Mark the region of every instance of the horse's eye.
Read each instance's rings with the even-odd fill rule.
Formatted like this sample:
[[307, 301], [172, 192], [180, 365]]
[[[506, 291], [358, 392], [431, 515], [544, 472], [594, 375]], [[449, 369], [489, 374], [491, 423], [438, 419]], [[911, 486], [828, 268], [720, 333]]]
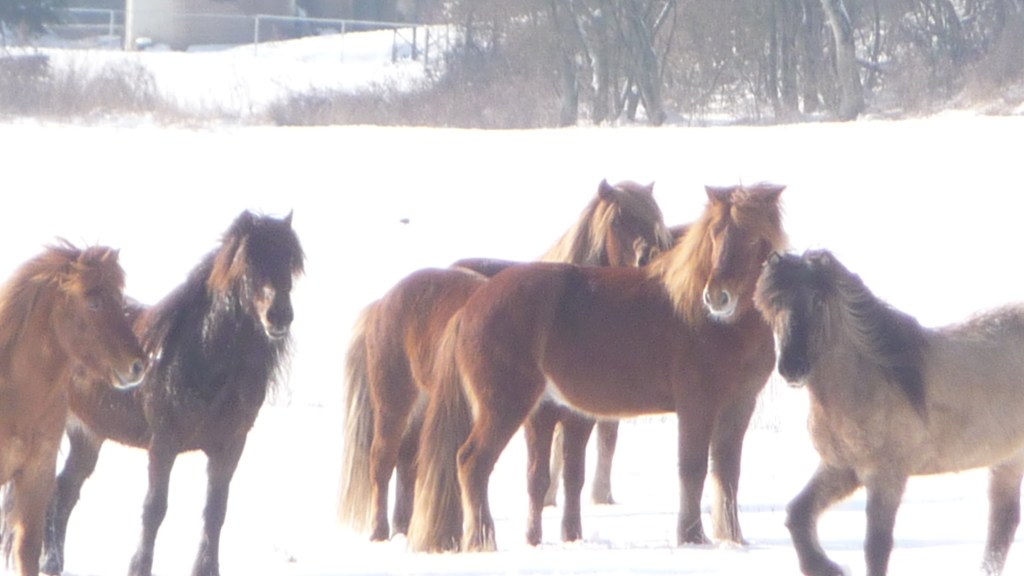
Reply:
[[98, 296], [91, 296], [87, 298], [87, 306], [90, 311], [96, 312], [102, 310], [103, 306], [102, 299]]

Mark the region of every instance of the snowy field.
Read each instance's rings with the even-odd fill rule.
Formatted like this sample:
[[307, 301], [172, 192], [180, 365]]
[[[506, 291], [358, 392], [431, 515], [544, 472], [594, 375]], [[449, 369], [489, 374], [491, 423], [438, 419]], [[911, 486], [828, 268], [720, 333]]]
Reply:
[[[224, 575], [456, 574], [705, 575], [798, 574], [796, 558], [783, 525], [785, 504], [800, 490], [817, 462], [805, 432], [805, 394], [772, 381], [747, 439], [739, 516], [750, 546], [676, 547], [675, 422], [667, 416], [624, 423], [612, 480], [619, 506], [584, 507], [584, 542], [564, 545], [558, 541], [559, 510], [546, 511], [544, 545], [525, 547], [526, 491], [523, 441], [514, 438], [493, 476], [491, 488], [500, 552], [468, 555], [420, 555], [407, 552], [401, 540], [371, 545], [334, 522], [340, 457], [343, 349], [357, 311], [411, 271], [472, 255], [529, 260], [541, 254], [574, 221], [602, 178], [652, 181], [669, 225], [694, 219], [704, 205], [703, 185], [768, 180], [785, 184], [786, 225], [794, 250], [827, 246], [880, 295], [930, 326], [960, 320], [975, 311], [1024, 298], [1021, 159], [1019, 143], [1024, 117], [989, 118], [959, 111], [925, 119], [749, 128], [587, 128], [527, 131], [475, 131], [357, 127], [295, 128], [216, 126], [177, 129], [134, 120], [85, 127], [24, 120], [0, 122], [0, 187], [5, 206], [0, 235], [0, 278], [59, 235], [79, 244], [98, 243], [120, 247], [130, 295], [152, 303], [177, 285], [243, 208], [280, 215], [294, 210], [294, 224], [307, 251], [307, 275], [295, 286], [295, 352], [289, 386], [260, 416], [236, 475], [221, 549]], [[976, 574], [986, 535], [985, 473], [971, 472], [911, 481], [898, 522], [891, 574]], [[107, 445], [68, 530], [67, 573], [76, 576], [124, 574], [137, 541], [146, 474], [144, 452]], [[154, 571], [160, 576], [188, 573], [198, 542], [205, 478], [203, 457], [180, 457], [172, 479], [169, 513], [158, 538]], [[202, 94], [204, 89], [185, 81], [212, 75], [266, 83], [259, 60], [204, 54], [154, 54], [162, 90], [181, 83], [182, 94]], [[863, 493], [824, 515], [822, 545], [853, 574], [862, 574]], [[1006, 574], [1024, 574], [1024, 548], [1012, 549]], [[110, 53], [76, 52], [72, 58], [110, 58]], [[224, 98], [214, 83], [206, 98]], [[396, 72], [388, 64], [374, 74]]]

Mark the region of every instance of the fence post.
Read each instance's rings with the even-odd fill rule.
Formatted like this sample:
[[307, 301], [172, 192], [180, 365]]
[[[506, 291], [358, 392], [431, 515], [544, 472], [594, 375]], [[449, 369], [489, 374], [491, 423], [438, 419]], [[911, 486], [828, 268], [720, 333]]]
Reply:
[[260, 21], [260, 15], [255, 15], [254, 18], [254, 35], [253, 33], [254, 56], [258, 56], [259, 35]]

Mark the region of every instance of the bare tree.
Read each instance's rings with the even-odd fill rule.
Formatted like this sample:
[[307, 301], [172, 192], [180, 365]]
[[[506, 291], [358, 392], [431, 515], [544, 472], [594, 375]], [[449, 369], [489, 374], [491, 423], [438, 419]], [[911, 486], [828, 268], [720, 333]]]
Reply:
[[832, 31], [835, 50], [835, 66], [842, 97], [838, 114], [841, 119], [849, 120], [854, 119], [864, 110], [865, 104], [856, 56], [856, 49], [854, 41], [854, 30], [845, 6], [842, 0], [822, 0], [822, 5]]

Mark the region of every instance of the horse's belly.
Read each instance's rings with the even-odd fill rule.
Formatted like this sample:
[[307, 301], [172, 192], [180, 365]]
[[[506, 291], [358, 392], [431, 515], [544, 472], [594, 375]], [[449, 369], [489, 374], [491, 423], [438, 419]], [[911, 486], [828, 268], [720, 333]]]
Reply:
[[671, 398], [646, 386], [631, 386], [629, 381], [621, 380], [609, 380], [595, 376], [588, 378], [559, 376], [549, 374], [545, 396], [558, 403], [595, 416], [621, 418], [648, 414], [670, 412], [674, 410]]

